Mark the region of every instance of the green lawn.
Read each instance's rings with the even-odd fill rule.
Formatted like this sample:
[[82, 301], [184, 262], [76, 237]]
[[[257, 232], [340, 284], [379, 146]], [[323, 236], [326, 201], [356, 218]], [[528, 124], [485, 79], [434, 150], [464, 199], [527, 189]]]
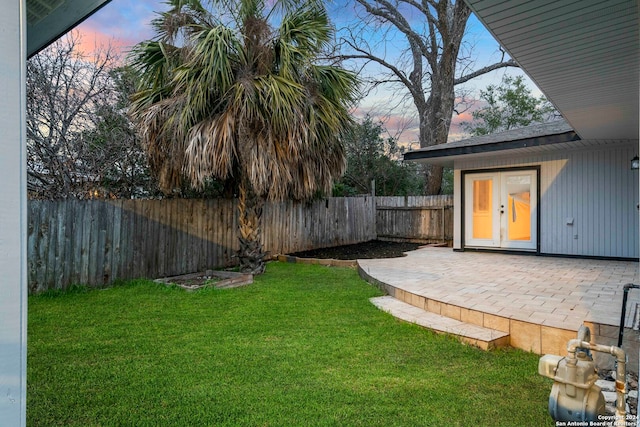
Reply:
[[142, 280], [129, 282], [103, 290], [79, 290], [35, 296], [29, 298], [28, 387], [27, 419], [30, 426], [458, 426], [554, 426], [546, 410], [551, 383], [537, 374], [538, 355], [512, 350], [484, 352], [395, 319], [371, 305], [367, 299], [381, 293], [360, 279], [354, 269], [270, 262], [266, 272], [247, 287], [224, 290], [208, 289], [191, 293]]

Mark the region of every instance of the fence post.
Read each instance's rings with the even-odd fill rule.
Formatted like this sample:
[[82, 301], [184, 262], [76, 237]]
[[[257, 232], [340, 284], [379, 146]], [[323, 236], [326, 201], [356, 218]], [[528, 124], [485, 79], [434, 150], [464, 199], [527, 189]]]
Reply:
[[444, 244], [446, 240], [445, 239], [445, 209], [444, 204], [441, 209], [441, 219], [442, 237], [442, 241]]

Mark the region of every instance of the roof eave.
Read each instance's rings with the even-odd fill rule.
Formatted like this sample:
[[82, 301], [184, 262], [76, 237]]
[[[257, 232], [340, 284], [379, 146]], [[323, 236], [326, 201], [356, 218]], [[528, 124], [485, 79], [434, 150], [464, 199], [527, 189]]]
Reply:
[[557, 144], [580, 140], [580, 138], [575, 131], [568, 131], [558, 134], [541, 136], [516, 140], [496, 142], [483, 144], [465, 146], [447, 147], [447, 144], [411, 151], [404, 154], [404, 160], [409, 161], [425, 161], [429, 159], [442, 159], [448, 157], [483, 153], [487, 153], [524, 148]]
[[[31, 57], [73, 28], [112, 0], [64, 0], [58, 4], [50, 0], [51, 10], [41, 16], [35, 16], [31, 14], [33, 22], [27, 22], [27, 56]], [[27, 0], [27, 11], [32, 8], [36, 8], [35, 3], [30, 5], [31, 1]], [[43, 5], [42, 1], [37, 5]]]

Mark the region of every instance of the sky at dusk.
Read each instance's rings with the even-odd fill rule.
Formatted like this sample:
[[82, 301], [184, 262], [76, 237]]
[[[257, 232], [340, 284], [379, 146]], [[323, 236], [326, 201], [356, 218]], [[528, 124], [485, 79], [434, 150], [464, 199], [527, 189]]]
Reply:
[[[162, 0], [113, 0], [77, 27], [82, 35], [81, 48], [87, 51], [93, 50], [94, 46], [109, 43], [120, 50], [124, 56], [134, 44], [153, 37], [153, 31], [150, 24], [156, 13], [168, 9]], [[400, 142], [405, 143], [417, 140], [417, 120], [413, 118], [411, 103], [400, 104], [400, 100], [393, 95], [399, 91], [393, 88], [381, 87], [364, 98], [356, 111], [356, 116], [362, 116], [367, 113], [382, 120], [391, 136], [399, 136]], [[475, 69], [500, 60], [498, 45], [490, 34], [476, 18], [472, 15], [467, 24], [466, 42], [473, 46], [472, 52], [475, 59]], [[338, 28], [345, 26], [356, 17], [357, 11], [355, 4], [352, 0], [338, 0], [326, 4], [334, 25]], [[477, 98], [480, 89], [484, 89], [488, 84], [498, 84], [505, 73], [512, 75], [523, 75], [522, 71], [512, 68], [496, 71], [472, 80], [465, 87], [470, 93], [469, 98]], [[460, 123], [471, 119], [470, 110], [453, 118], [450, 139], [455, 140], [465, 136]], [[395, 48], [394, 40], [384, 39], [385, 44], [391, 49]], [[541, 94], [530, 81], [526, 78], [535, 95]], [[375, 74], [375, 68], [369, 68], [369, 72]], [[418, 148], [415, 142], [411, 148]], [[480, 105], [475, 103], [476, 108]]]

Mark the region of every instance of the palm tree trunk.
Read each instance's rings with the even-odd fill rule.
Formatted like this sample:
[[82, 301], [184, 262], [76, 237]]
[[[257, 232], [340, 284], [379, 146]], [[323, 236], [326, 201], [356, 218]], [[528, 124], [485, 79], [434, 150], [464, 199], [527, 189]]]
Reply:
[[240, 246], [238, 254], [241, 272], [246, 273], [250, 273], [255, 275], [262, 274], [265, 270], [265, 263], [264, 259], [266, 254], [263, 250], [261, 239], [261, 229], [262, 211], [264, 203], [264, 199], [256, 195], [252, 188], [248, 178], [243, 178], [240, 183], [238, 204], [239, 216], [239, 240]]

